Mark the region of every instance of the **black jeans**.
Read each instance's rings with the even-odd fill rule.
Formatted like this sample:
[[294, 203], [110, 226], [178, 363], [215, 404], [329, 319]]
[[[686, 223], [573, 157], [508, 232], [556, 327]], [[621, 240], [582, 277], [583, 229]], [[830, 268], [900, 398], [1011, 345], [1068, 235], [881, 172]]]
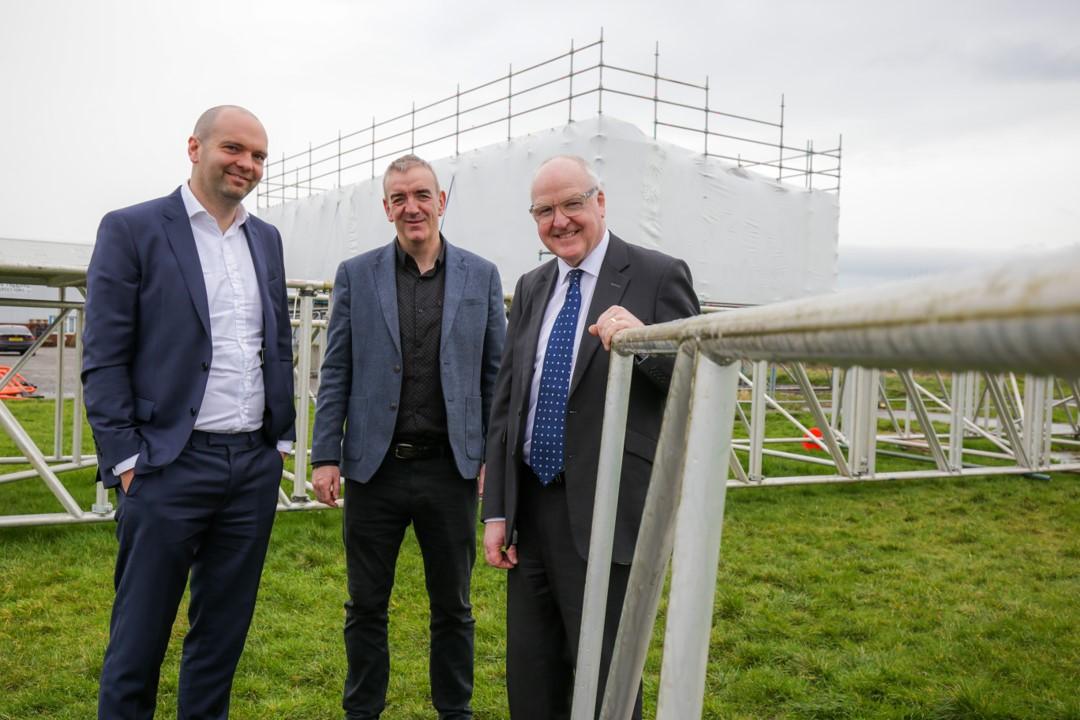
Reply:
[[344, 635], [348, 666], [343, 701], [346, 720], [367, 720], [379, 717], [384, 708], [390, 666], [387, 636], [388, 608], [398, 553], [407, 526], [412, 523], [422, 553], [431, 615], [429, 667], [432, 701], [440, 720], [455, 720], [472, 717], [474, 625], [470, 601], [470, 578], [476, 555], [476, 480], [461, 477], [451, 457], [407, 461], [388, 457], [368, 483], [348, 482], [344, 496], [344, 537], [349, 598], [347, 603]]

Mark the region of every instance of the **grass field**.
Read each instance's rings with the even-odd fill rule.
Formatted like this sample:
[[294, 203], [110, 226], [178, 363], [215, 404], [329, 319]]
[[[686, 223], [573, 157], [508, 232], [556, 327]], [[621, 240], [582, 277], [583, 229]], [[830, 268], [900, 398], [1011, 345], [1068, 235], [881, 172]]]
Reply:
[[[1045, 482], [1020, 477], [734, 490], [728, 497], [704, 709], [706, 718], [961, 720], [1080, 719], [1080, 476], [1061, 474]], [[0, 719], [95, 717], [96, 686], [107, 635], [115, 541], [111, 522], [89, 526], [0, 529]], [[280, 514], [276, 523], [253, 627], [234, 687], [232, 718], [322, 719], [338, 717], [344, 666], [341, 631], [345, 595], [339, 512]], [[421, 563], [411, 534], [403, 547], [391, 610], [392, 674], [386, 718], [432, 718], [427, 686], [427, 617]], [[503, 666], [504, 575], [480, 565], [475, 569], [473, 600], [477, 621], [475, 717], [506, 718]], [[0, 504], [5, 514], [56, 511], [58, 507], [38, 480], [0, 485]], [[180, 616], [162, 675], [159, 717], [174, 717], [177, 661], [186, 621]], [[51, 405], [44, 400], [9, 404], [45, 447], [51, 447]], [[661, 622], [646, 671], [646, 717], [655, 713]], [[92, 496], [92, 472], [66, 474], [65, 480], [85, 507]], [[0, 454], [11, 454], [11, 443], [0, 437]]]

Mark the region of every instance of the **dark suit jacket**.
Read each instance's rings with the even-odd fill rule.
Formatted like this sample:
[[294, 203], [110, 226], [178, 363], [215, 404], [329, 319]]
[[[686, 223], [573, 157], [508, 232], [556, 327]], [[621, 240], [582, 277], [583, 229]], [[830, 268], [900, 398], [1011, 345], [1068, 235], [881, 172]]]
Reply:
[[[624, 242], [612, 233], [592, 298], [568, 394], [565, 457], [566, 499], [575, 546], [582, 557], [587, 560], [609, 359], [596, 336], [588, 334], [587, 329], [607, 307], [620, 304], [647, 325], [695, 315], [700, 311], [688, 267], [683, 261]], [[513, 538], [520, 482], [537, 482], [521, 458], [538, 337], [545, 307], [553, 292], [558, 273], [555, 259], [522, 276], [517, 285], [510, 314], [507, 341], [498, 378], [489, 433], [483, 519], [506, 517], [508, 538]], [[618, 563], [631, 562], [662, 418], [662, 412], [674, 362], [671, 357], [650, 357], [636, 363], [635, 379], [632, 383], [612, 560]]]
[[[172, 463], [189, 439], [204, 395], [212, 353], [207, 293], [191, 227], [179, 188], [168, 196], [109, 213], [101, 221], [87, 276], [82, 378], [88, 417], [97, 445], [100, 478], [108, 488], [120, 484], [110, 469], [138, 452], [136, 473], [157, 469]], [[250, 215], [244, 226], [260, 290], [263, 317], [265, 409], [262, 429], [268, 443], [294, 438], [293, 374], [290, 319], [287, 305], [281, 240], [276, 228]]]
[[[366, 483], [382, 463], [392, 440], [400, 398], [402, 358], [396, 288], [395, 241], [347, 260], [338, 267], [315, 419], [312, 462], [339, 464], [343, 477]], [[439, 355], [441, 384], [446, 407], [448, 434], [457, 467], [463, 477], [476, 478], [484, 456], [485, 431], [505, 335], [506, 322], [500, 277], [494, 264], [470, 252], [445, 243], [445, 282]]]

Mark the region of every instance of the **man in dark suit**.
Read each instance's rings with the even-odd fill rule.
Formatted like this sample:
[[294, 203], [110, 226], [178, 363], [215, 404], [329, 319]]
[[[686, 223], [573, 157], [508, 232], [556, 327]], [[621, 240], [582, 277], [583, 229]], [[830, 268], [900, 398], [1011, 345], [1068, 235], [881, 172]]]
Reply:
[[118, 490], [116, 592], [99, 692], [99, 718], [113, 720], [153, 717], [160, 670], [179, 602], [190, 577], [189, 629], [184, 641], [178, 691], [178, 718], [226, 719], [232, 680], [247, 635], [277, 502], [284, 454], [291, 449], [294, 419], [290, 320], [287, 305], [281, 239], [275, 228], [248, 214], [240, 202], [260, 181], [268, 140], [259, 119], [243, 108], [221, 105], [203, 113], [187, 143], [192, 177], [169, 196], [108, 213], [102, 220], [88, 271], [83, 369], [87, 414], [97, 445], [100, 479]]
[[482, 493], [485, 430], [505, 334], [505, 314], [500, 277], [494, 264], [446, 242], [438, 227], [447, 200], [430, 165], [412, 154], [391, 162], [384, 176], [384, 211], [398, 232], [391, 244], [344, 261], [338, 269], [316, 412], [312, 455], [314, 488], [321, 502], [336, 504], [343, 475], [348, 481], [344, 499], [344, 533], [349, 600], [346, 604], [345, 643], [348, 666], [343, 703], [347, 720], [377, 719], [384, 708], [389, 672], [387, 614], [397, 556], [406, 529], [411, 522], [422, 552], [431, 613], [430, 672], [432, 702], [441, 720], [469, 719], [473, 679], [473, 620], [469, 598], [471, 572], [475, 559], [478, 476]]
[[[531, 209], [541, 241], [557, 257], [520, 278], [515, 291], [489, 430], [486, 489], [483, 505], [485, 559], [491, 565], [508, 570], [507, 619], [507, 680], [511, 718], [515, 720], [569, 718], [580, 626], [611, 339], [618, 330], [690, 316], [700, 312], [687, 265], [680, 260], [624, 242], [605, 228], [605, 195], [593, 170], [581, 157], [558, 156], [543, 163], [533, 180]], [[630, 397], [601, 668], [600, 704], [625, 590], [673, 365], [672, 358], [638, 357]]]

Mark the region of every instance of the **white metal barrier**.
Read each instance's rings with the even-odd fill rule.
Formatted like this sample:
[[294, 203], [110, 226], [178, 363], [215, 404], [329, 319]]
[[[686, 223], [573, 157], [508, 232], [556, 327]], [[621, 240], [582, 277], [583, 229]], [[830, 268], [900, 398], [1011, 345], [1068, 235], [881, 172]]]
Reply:
[[[8, 373], [12, 377], [21, 370], [52, 333], [57, 337], [57, 356], [56, 401], [53, 420], [54, 440], [51, 452], [43, 450], [5, 403], [0, 402], [0, 430], [11, 437], [19, 451], [18, 455], [0, 458], [0, 464], [29, 464], [32, 468], [0, 474], [0, 484], [38, 480], [46, 486], [59, 505], [58, 512], [27, 514], [6, 513], [7, 507], [0, 507], [0, 527], [88, 523], [112, 520], [114, 511], [109, 492], [98, 481], [92, 506], [85, 510], [59, 478], [62, 473], [96, 467], [96, 456], [82, 452], [84, 415], [81, 382], [75, 382], [73, 408], [70, 426], [71, 454], [64, 454], [65, 427], [64, 423], [65, 365], [68, 361], [62, 329], [65, 321], [72, 313], [75, 318], [75, 347], [71, 355], [76, 377], [81, 369], [82, 299], [70, 299], [62, 286], [56, 302], [0, 298], [0, 305], [56, 309], [57, 316], [29, 350], [16, 361]], [[313, 375], [317, 378], [318, 361], [312, 362], [313, 348], [325, 347], [326, 321], [316, 318], [315, 298], [320, 293], [329, 293], [332, 282], [293, 280], [286, 284], [297, 291], [293, 310], [296, 345], [293, 359], [297, 412], [297, 439], [294, 449], [294, 472], [283, 471], [283, 477], [292, 483], [292, 492], [279, 491], [278, 511], [310, 510], [326, 507], [313, 501], [309, 473], [309, 406], [315, 394], [310, 385]], [[79, 289], [85, 282], [85, 270], [65, 268], [65, 282]]]
[[[961, 473], [963, 432], [975, 426], [973, 371], [985, 373], [986, 395], [998, 410], [1006, 447], [1017, 462], [1007, 472], [1078, 468], [1077, 464], [1051, 463], [1047, 410], [1056, 405], [1048, 376], [1067, 378], [1075, 401], [1080, 370], [1080, 249], [1028, 262], [958, 277], [928, 279], [868, 291], [840, 294], [715, 314], [622, 332], [615, 340], [609, 378], [573, 705], [574, 720], [594, 717], [599, 663], [633, 353], [676, 353], [676, 362], [601, 712], [605, 720], [624, 719], [631, 715], [670, 559], [673, 568], [657, 710], [657, 720], [684, 720], [701, 717], [718, 558], [742, 360], [755, 363], [751, 388], [760, 396], [766, 361], [809, 362], [855, 368], [837, 394], [844, 397], [848, 454], [845, 459], [835, 434], [821, 439], [840, 473], [826, 480], [899, 479], [920, 473], [875, 473], [876, 431], [880, 369], [898, 368], [909, 398], [924, 396], [909, 369], [954, 370], [948, 455], [932, 429], [924, 434], [938, 474]], [[1016, 388], [1010, 400], [999, 375], [1003, 372], [1029, 373], [1022, 397]], [[916, 415], [924, 428], [933, 428], [928, 412], [914, 399]], [[763, 405], [753, 405], [750, 425], [759, 424]], [[815, 418], [825, 418], [822, 408], [810, 408]], [[806, 374], [794, 371], [803, 385]]]

